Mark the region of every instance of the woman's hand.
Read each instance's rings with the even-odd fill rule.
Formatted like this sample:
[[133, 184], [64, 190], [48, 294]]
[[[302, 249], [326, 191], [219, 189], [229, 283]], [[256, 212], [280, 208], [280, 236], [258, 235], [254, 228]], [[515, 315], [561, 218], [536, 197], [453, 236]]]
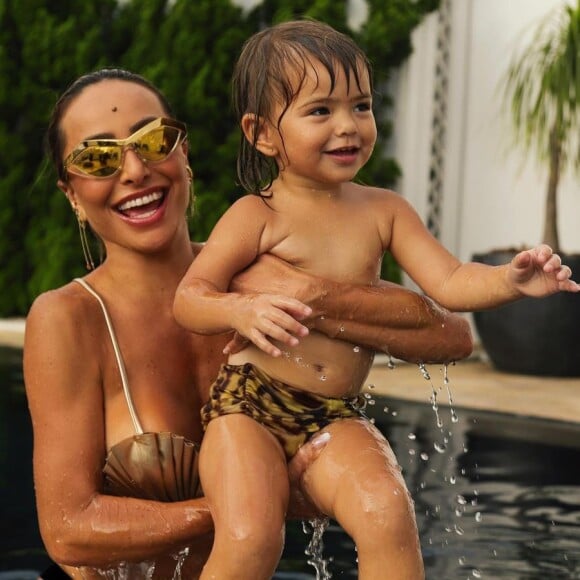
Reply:
[[325, 431], [317, 434], [304, 444], [299, 449], [288, 465], [288, 473], [290, 484], [290, 498], [288, 512], [288, 517], [294, 519], [309, 519], [320, 516], [321, 512], [314, 506], [303, 492], [302, 487], [302, 478], [310, 465], [315, 461], [326, 446], [330, 439], [330, 433]]

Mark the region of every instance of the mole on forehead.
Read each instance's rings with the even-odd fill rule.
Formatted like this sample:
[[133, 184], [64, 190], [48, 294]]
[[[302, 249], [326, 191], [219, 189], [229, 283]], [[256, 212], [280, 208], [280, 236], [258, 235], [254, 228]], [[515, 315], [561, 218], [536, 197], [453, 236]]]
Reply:
[[113, 112], [117, 112], [118, 109], [117, 106], [113, 106], [111, 110]]

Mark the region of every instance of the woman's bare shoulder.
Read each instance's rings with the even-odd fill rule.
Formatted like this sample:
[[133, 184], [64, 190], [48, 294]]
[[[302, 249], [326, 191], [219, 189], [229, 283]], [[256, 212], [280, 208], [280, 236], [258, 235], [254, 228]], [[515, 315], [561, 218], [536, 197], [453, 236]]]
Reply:
[[88, 306], [90, 296], [86, 290], [80, 286], [77, 282], [72, 281], [61, 287], [43, 292], [35, 298], [27, 315], [27, 323], [40, 319], [53, 317], [56, 319], [65, 319], [79, 313], [80, 309], [84, 309]]
[[79, 343], [86, 334], [87, 325], [97, 320], [99, 307], [95, 299], [83, 288], [77, 282], [70, 282], [64, 286], [44, 292], [35, 299], [26, 317], [25, 347], [40, 338], [44, 343], [55, 340], [62, 341], [69, 341], [79, 347]]

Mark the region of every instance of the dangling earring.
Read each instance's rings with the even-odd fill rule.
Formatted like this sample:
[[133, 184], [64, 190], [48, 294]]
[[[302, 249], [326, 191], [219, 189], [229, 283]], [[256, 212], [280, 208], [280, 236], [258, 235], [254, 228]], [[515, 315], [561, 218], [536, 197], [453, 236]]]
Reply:
[[192, 218], [195, 212], [195, 195], [194, 191], [193, 172], [190, 166], [186, 164], [186, 171], [188, 175], [189, 184], [190, 190], [190, 202], [188, 206], [189, 216]]
[[90, 244], [87, 236], [86, 227], [87, 221], [81, 218], [80, 213], [78, 207], [74, 206], [73, 209], [75, 213], [79, 229], [79, 233], [80, 237], [82, 250], [85, 261], [86, 268], [89, 272], [95, 269], [95, 267], [91, 252]]

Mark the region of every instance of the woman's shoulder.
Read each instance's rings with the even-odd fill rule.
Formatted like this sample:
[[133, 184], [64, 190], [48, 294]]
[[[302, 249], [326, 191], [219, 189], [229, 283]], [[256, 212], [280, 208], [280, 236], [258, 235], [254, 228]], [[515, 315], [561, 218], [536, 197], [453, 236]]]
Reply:
[[57, 316], [71, 312], [86, 305], [88, 294], [76, 281], [72, 281], [58, 288], [48, 290], [38, 295], [34, 300], [27, 316], [27, 319], [32, 316], [37, 316], [45, 312]]
[[50, 337], [54, 334], [58, 334], [62, 336], [70, 335], [76, 337], [82, 334], [82, 330], [86, 323], [97, 313], [98, 305], [93, 297], [76, 282], [72, 281], [67, 284], [58, 288], [46, 291], [35, 298], [26, 317], [26, 335], [37, 333]]

